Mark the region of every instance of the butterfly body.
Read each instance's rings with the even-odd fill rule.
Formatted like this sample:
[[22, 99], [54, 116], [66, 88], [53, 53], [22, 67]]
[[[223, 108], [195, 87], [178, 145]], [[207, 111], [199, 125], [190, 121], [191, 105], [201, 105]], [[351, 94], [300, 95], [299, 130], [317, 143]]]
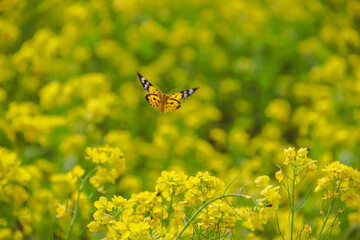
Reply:
[[141, 75], [138, 73], [139, 78], [142, 85], [145, 90], [149, 92], [149, 94], [145, 96], [146, 100], [148, 101], [151, 106], [162, 113], [168, 112], [170, 111], [174, 111], [181, 107], [180, 99], [185, 99], [194, 93], [197, 89], [198, 88], [191, 89], [176, 93], [168, 95], [165, 93], [161, 93], [148, 81]]

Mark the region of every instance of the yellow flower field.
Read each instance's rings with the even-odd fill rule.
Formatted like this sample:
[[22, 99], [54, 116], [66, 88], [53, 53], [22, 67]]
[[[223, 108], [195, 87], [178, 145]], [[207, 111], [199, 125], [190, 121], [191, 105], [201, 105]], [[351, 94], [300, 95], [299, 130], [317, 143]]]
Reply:
[[201, 0], [197, 1], [91, 0], [0, 0], [0, 239], [244, 239], [248, 240], [263, 239], [289, 240], [302, 239], [360, 239], [360, 50], [360, 2], [356, 0], [308, 0], [296, 1]]

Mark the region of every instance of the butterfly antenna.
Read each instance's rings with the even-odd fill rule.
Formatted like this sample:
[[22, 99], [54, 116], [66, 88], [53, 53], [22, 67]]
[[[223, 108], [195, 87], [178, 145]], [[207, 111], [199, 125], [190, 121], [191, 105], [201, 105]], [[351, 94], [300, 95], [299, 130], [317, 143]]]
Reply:
[[176, 87], [173, 87], [171, 88], [164, 92], [166, 93], [175, 88]]
[[155, 83], [161, 91], [162, 92], [163, 92], [162, 88], [156, 83]]

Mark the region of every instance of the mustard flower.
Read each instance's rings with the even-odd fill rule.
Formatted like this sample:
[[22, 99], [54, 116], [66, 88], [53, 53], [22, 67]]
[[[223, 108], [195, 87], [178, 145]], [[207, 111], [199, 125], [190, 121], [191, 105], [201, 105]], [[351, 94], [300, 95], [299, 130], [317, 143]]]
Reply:
[[183, 172], [167, 171], [162, 171], [161, 175], [158, 179], [156, 184], [155, 189], [163, 197], [168, 201], [170, 201], [172, 197], [173, 197], [181, 193], [185, 190], [185, 183], [187, 179], [187, 174], [186, 176]]
[[90, 183], [95, 187], [101, 192], [103, 191], [103, 184], [108, 183], [106, 182], [115, 183], [116, 178], [117, 180], [121, 174], [126, 170], [125, 158], [122, 152], [117, 148], [113, 148], [105, 146], [106, 147], [92, 148], [88, 148], [84, 151], [86, 151], [87, 158], [92, 160], [93, 162], [98, 164], [97, 170], [95, 174], [90, 179]]
[[101, 196], [98, 201], [95, 201], [94, 205], [98, 210], [100, 209], [110, 211], [113, 209], [114, 205], [111, 201], [109, 201], [104, 197]]
[[92, 221], [86, 226], [90, 229], [88, 230], [92, 232], [96, 232], [98, 231], [100, 226], [100, 222], [98, 221]]
[[325, 189], [324, 196], [325, 199], [329, 198], [333, 198], [341, 195], [341, 200], [346, 202], [348, 206], [352, 206], [356, 205], [357, 199], [358, 201], [357, 195], [354, 190], [358, 189], [360, 173], [352, 168], [348, 166], [342, 164], [338, 162], [334, 162], [327, 165], [322, 171], [326, 172], [326, 176], [319, 179], [316, 187], [314, 192], [318, 192]]
[[9, 182], [15, 178], [16, 178], [16, 172], [20, 165], [20, 161], [17, 159], [17, 155], [13, 152], [4, 148], [0, 148], [0, 178], [1, 176], [0, 186], [8, 184]]
[[255, 184], [260, 187], [262, 186], [263, 187], [267, 186], [270, 180], [270, 178], [268, 176], [264, 175], [265, 176], [261, 176], [255, 179]]
[[197, 218], [197, 223], [201, 229], [208, 230], [215, 232], [225, 230], [228, 228], [234, 227], [236, 223], [239, 219], [234, 210], [227, 202], [221, 201], [216, 201], [209, 205], [208, 205], [206, 209], [202, 211], [200, 215]]
[[207, 172], [201, 173], [203, 172], [198, 172], [195, 177], [191, 176], [186, 182], [186, 186], [187, 190], [185, 194], [185, 199], [190, 203], [194, 203], [198, 201], [202, 201], [202, 202], [215, 197], [223, 193], [224, 189], [224, 184], [221, 180], [217, 178], [212, 176]]
[[289, 165], [291, 163], [295, 160], [296, 153], [295, 152], [295, 148], [293, 147], [289, 147], [289, 148], [284, 150], [284, 154], [286, 158], [284, 163], [285, 165]]
[[318, 192], [326, 187], [326, 186], [330, 181], [331, 180], [327, 177], [323, 177], [323, 178], [318, 179], [317, 185], [314, 191], [317, 192]]
[[[307, 156], [309, 149], [305, 148], [300, 148], [296, 153], [295, 148], [291, 147], [288, 147], [290, 148], [284, 150], [285, 159], [284, 164], [292, 169], [292, 170], [289, 172], [295, 176], [287, 175], [287, 177], [294, 178], [295, 184], [298, 184], [301, 180], [305, 178], [306, 174], [314, 172], [317, 168], [315, 164], [316, 161], [315, 161], [311, 159]], [[278, 181], [281, 182], [284, 180], [284, 176], [286, 172], [287, 171], [283, 172], [285, 171], [281, 169], [275, 175]]]
[[133, 194], [129, 200], [129, 203], [131, 203], [135, 210], [134, 211], [133, 216], [138, 219], [143, 219], [146, 215], [150, 213], [152, 217], [157, 218], [155, 217], [160, 217], [160, 216], [165, 219], [168, 217], [167, 208], [167, 207], [162, 205], [162, 198], [156, 194], [158, 193], [145, 191], [138, 194]]
[[65, 216], [66, 210], [65, 206], [60, 204], [59, 204], [56, 210], [57, 215], [55, 216], [59, 218], [60, 218], [64, 216]]
[[263, 225], [258, 223], [262, 222], [260, 220], [260, 216], [254, 212], [250, 211], [251, 212], [247, 212], [247, 216], [245, 217], [243, 221], [243, 225], [248, 228], [252, 231], [255, 231], [256, 229], [263, 230]]
[[72, 181], [76, 182], [79, 178], [79, 177], [83, 176], [85, 172], [83, 168], [82, 168], [78, 165], [76, 165], [68, 174], [70, 179], [71, 177]]
[[353, 190], [349, 190], [349, 191], [342, 195], [341, 198], [342, 201], [346, 201], [346, 203], [348, 207], [352, 207], [358, 205], [359, 203], [359, 197], [357, 193]]
[[281, 196], [279, 192], [280, 186], [277, 186], [275, 187], [271, 185], [268, 186], [259, 193], [263, 196], [264, 196], [267, 201], [273, 205], [275, 209], [277, 208], [279, 204], [279, 200], [281, 199]]
[[283, 172], [281, 171], [283, 170], [280, 170], [275, 173], [275, 177], [279, 182], [280, 183], [284, 180], [284, 176], [285, 177]]
[[305, 224], [304, 229], [304, 231], [308, 233], [309, 234], [311, 234], [312, 230], [311, 226], [310, 226], [307, 224]]
[[134, 239], [149, 239], [150, 237], [150, 230], [149, 232], [150, 227], [149, 223], [145, 223], [147, 222], [143, 223], [129, 223], [129, 227], [130, 233], [131, 231], [130, 237]]
[[94, 212], [93, 216], [95, 221], [99, 222], [103, 225], [106, 225], [110, 223], [113, 219], [113, 217], [104, 210], [106, 209], [100, 208], [98, 210]]
[[288, 101], [284, 99], [275, 99], [271, 102], [270, 102], [265, 111], [265, 114], [268, 116], [281, 122], [286, 122], [288, 121], [291, 110], [291, 107]]
[[8, 124], [6, 131], [10, 139], [15, 140], [16, 133], [20, 132], [24, 134], [25, 141], [38, 143], [43, 146], [48, 145], [49, 141], [49, 137], [54, 128], [66, 125], [66, 120], [64, 117], [56, 116], [45, 115], [41, 113], [38, 107], [35, 103], [29, 102], [24, 102], [22, 103], [10, 103], [9, 109], [6, 113], [5, 118]]
[[249, 233], [245, 236], [245, 240], [261, 240], [261, 238], [257, 236], [253, 233]]

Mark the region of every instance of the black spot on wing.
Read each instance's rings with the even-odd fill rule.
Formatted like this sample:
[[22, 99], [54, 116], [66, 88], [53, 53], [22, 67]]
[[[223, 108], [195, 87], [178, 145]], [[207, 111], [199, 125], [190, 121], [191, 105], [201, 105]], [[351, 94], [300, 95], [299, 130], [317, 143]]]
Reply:
[[196, 88], [192, 89], [186, 90], [180, 93], [182, 93], [182, 98], [180, 99], [186, 99], [187, 98], [195, 92], [198, 88]]
[[139, 79], [143, 87], [146, 91], [149, 91], [149, 87], [153, 85], [148, 81], [140, 74], [137, 72]]
[[145, 98], [148, 102], [152, 102], [156, 103], [155, 102], [159, 104], [160, 102], [160, 100], [157, 95], [153, 94], [149, 94], [145, 96]]
[[167, 103], [167, 109], [169, 109], [169, 111], [174, 111], [181, 107], [181, 105], [180, 101], [176, 100], [178, 99], [170, 98]]
[[159, 108], [160, 104], [160, 100], [158, 96], [154, 94], [149, 94], [145, 96], [145, 98], [151, 106], [153, 106], [157, 111]]

